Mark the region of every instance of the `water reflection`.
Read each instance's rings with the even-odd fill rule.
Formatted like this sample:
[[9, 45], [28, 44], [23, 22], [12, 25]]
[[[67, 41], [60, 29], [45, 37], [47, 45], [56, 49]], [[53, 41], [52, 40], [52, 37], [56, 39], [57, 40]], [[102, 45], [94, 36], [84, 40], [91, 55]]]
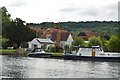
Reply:
[[37, 58], [23, 57], [7, 56], [2, 56], [2, 62], [3, 60], [2, 69], [2, 75], [3, 79], [4, 77], [21, 78], [118, 78], [119, 70], [118, 72], [120, 63], [116, 62], [101, 62], [95, 61], [97, 62], [85, 61], [79, 61], [67, 60], [57, 59]]

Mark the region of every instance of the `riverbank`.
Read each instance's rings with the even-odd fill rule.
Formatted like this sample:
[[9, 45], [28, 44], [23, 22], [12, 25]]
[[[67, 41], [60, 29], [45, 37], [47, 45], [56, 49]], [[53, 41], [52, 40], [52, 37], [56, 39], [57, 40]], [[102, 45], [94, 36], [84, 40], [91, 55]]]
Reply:
[[[11, 55], [22, 56], [26, 56], [27, 57], [30, 52], [31, 54], [31, 51], [27, 51], [23, 49], [19, 49], [13, 50], [4, 49], [2, 50], [1, 48], [0, 53], [0, 55]], [[61, 52], [50, 52], [53, 53], [53, 57], [51, 58], [62, 58], [62, 54], [64, 53]]]
[[[26, 56], [27, 57], [30, 52], [31, 54], [31, 51], [27, 51], [24, 49], [15, 49], [11, 50], [7, 49], [0, 49], [0, 55], [9, 55], [22, 56]], [[52, 58], [63, 58], [63, 52], [51, 52], [49, 53], [53, 53]], [[112, 53], [112, 52], [113, 51], [108, 52], [107, 50], [105, 53]], [[115, 50], [113, 53], [116, 53]], [[120, 52], [117, 52], [118, 53], [120, 53]]]
[[13, 50], [5, 49], [0, 49], [0, 52], [13, 52], [17, 50]]
[[0, 49], [0, 55], [14, 55], [21, 56], [19, 55], [24, 56], [25, 56], [29, 53], [31, 52], [29, 51], [27, 51], [19, 49], [15, 49], [11, 50], [7, 49]]

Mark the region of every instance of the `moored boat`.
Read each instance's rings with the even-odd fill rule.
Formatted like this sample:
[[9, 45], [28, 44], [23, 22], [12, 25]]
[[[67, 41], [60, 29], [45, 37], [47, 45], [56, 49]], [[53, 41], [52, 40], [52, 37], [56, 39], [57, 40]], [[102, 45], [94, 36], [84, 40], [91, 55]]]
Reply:
[[85, 60], [100, 61], [120, 61], [120, 53], [105, 53], [102, 48], [103, 47], [95, 46], [89, 47], [85, 47], [75, 46], [75, 48], [78, 48], [76, 50], [72, 51], [71, 50], [65, 51], [63, 55], [64, 59], [80, 60]]
[[50, 57], [54, 54], [52, 53], [46, 52], [42, 49], [40, 48], [36, 48], [31, 52], [33, 53], [29, 53], [28, 56], [33, 57], [48, 58]]

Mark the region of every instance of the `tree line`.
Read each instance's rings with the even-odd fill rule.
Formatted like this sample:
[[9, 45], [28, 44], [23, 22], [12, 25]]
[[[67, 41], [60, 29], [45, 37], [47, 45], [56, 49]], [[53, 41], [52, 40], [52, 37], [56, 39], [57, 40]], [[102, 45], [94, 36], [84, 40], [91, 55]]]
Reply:
[[103, 47], [104, 51], [109, 51], [116, 52], [120, 52], [120, 33], [114, 35], [113, 34], [109, 40], [105, 40], [102, 36], [98, 37], [93, 37], [89, 38], [89, 39], [88, 43], [85, 43], [83, 39], [77, 38], [73, 41], [72, 46], [80, 46], [78, 45], [85, 47], [97, 46], [100, 45], [98, 46]]
[[9, 14], [6, 8], [7, 7], [1, 7], [0, 10], [2, 14], [1, 16], [2, 18], [2, 24], [1, 22], [2, 26], [2, 36], [1, 34], [2, 38], [2, 47], [4, 48], [12, 46], [16, 48], [20, 47], [21, 46], [25, 46], [25, 43], [26, 45], [28, 41], [32, 40], [35, 36], [35, 31], [31, 30], [26, 24], [24, 20], [23, 22], [23, 20], [19, 18], [13, 19], [11, 19], [11, 14]]
[[87, 30], [94, 32], [98, 32], [99, 33], [111, 35], [116, 33], [118, 30], [118, 23], [120, 22], [116, 21], [87, 21], [73, 22], [67, 21], [69, 22], [57, 22], [59, 23], [50, 22], [36, 23], [27, 23], [28, 25], [38, 28], [43, 28], [44, 27], [51, 28], [49, 27], [56, 28], [64, 29], [76, 34], [77, 35], [78, 35], [80, 31]]

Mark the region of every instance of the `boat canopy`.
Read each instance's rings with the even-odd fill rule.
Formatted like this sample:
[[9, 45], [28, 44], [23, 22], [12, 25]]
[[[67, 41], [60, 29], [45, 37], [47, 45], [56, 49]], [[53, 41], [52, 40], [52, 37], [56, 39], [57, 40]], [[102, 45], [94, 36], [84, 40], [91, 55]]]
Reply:
[[71, 47], [80, 48], [103, 48], [98, 46], [87, 47], [77, 46], [73, 46]]

